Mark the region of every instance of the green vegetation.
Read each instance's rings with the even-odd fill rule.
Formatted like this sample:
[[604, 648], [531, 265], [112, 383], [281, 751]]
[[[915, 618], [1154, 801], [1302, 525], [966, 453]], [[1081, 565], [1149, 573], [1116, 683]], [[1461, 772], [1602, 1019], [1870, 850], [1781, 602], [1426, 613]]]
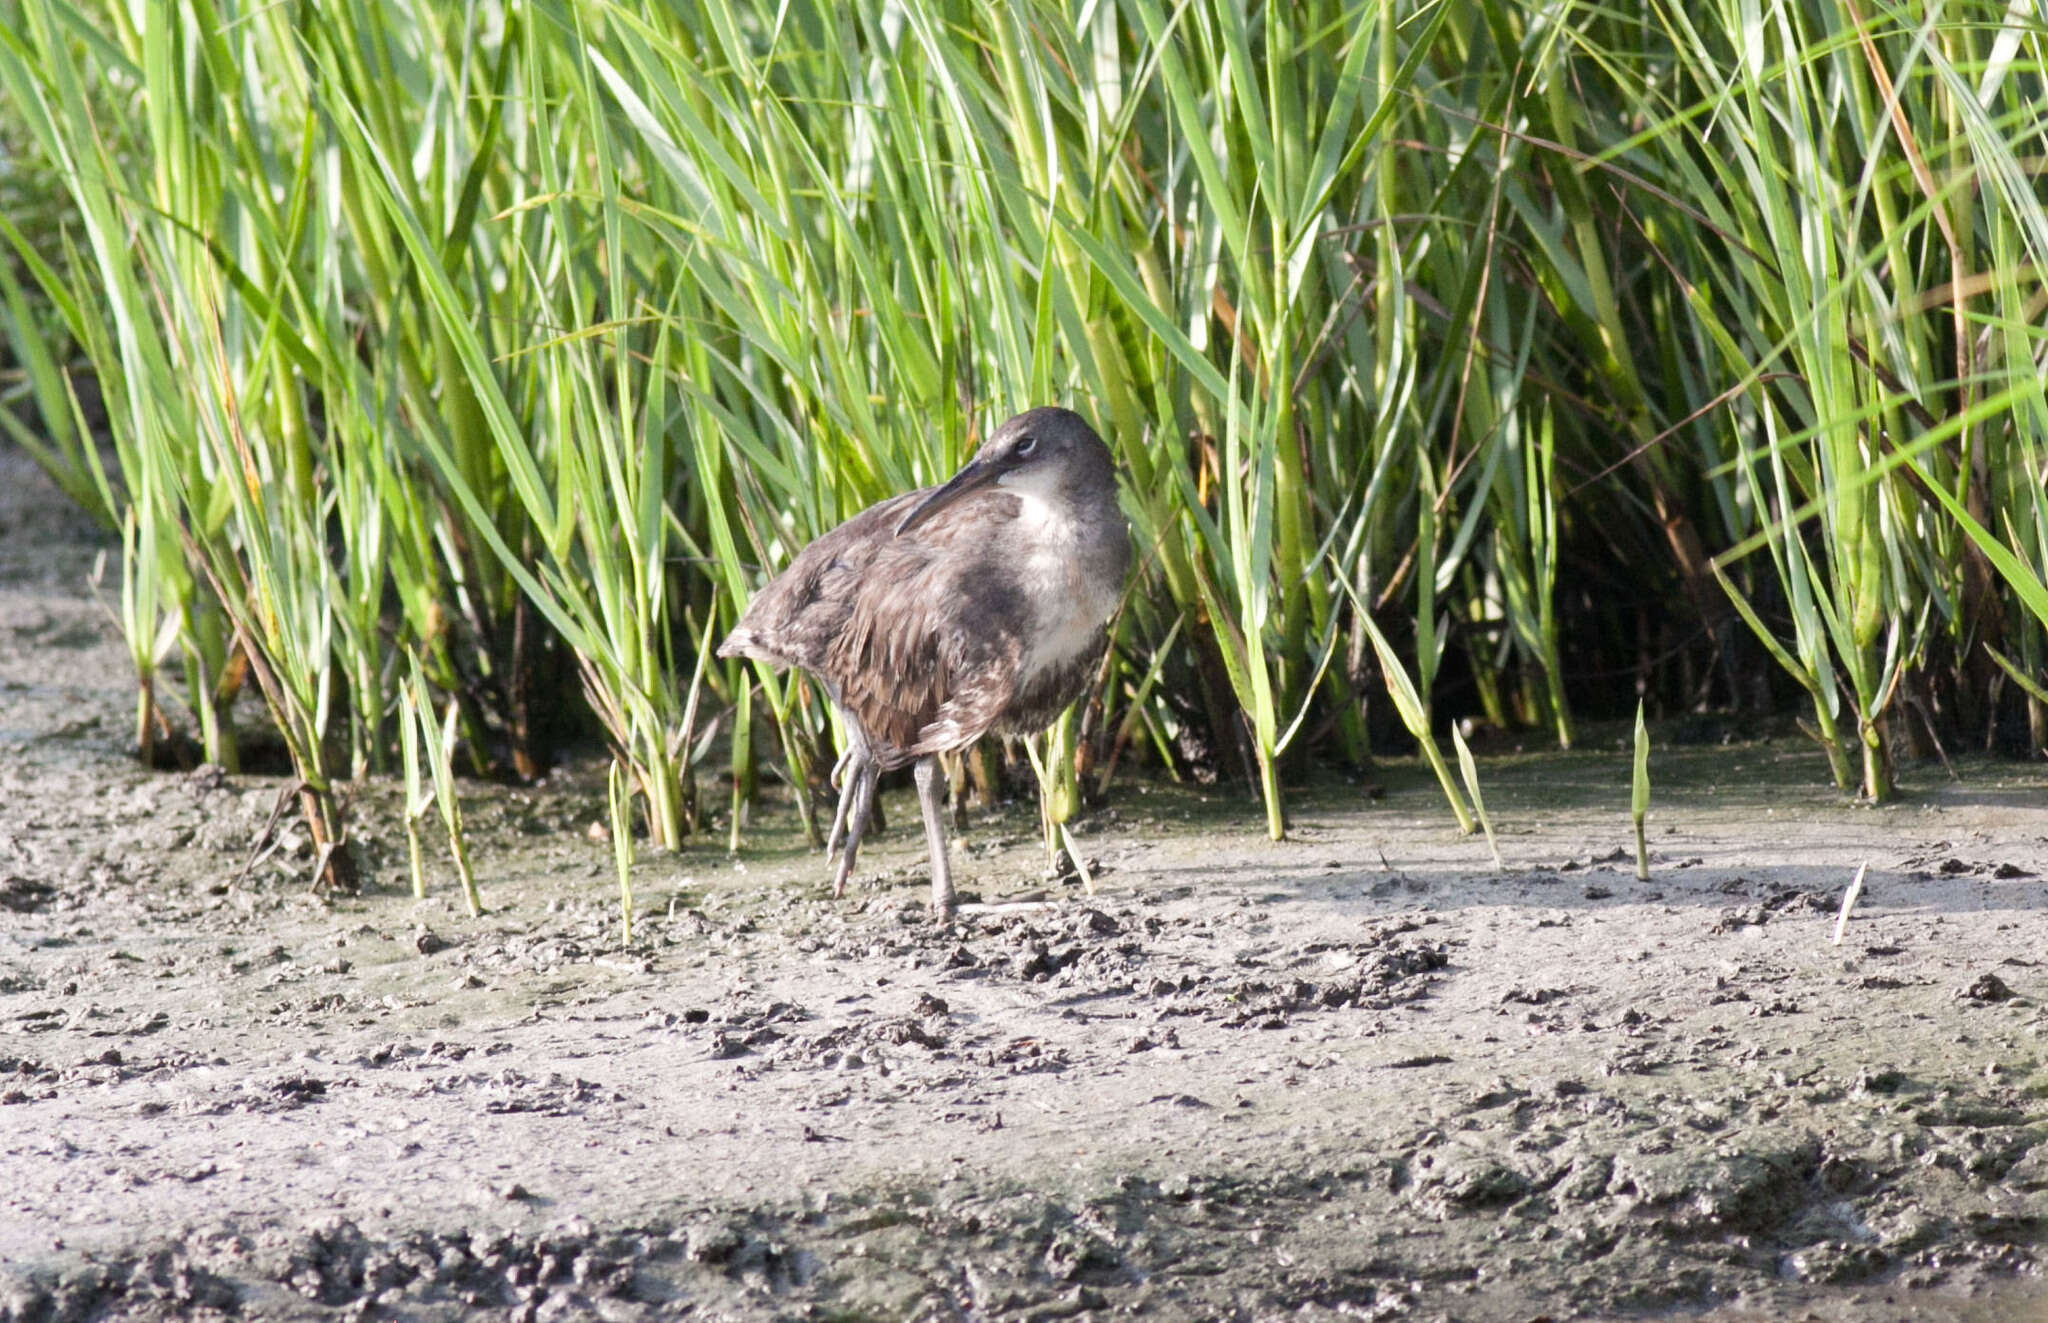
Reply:
[[[416, 662], [401, 700], [404, 708], [418, 723], [418, 737], [426, 742], [427, 764], [434, 788], [426, 797], [439, 811], [470, 915], [478, 918], [485, 912], [471, 862], [454, 780], [454, 762], [457, 746], [459, 709], [451, 702], [442, 721], [435, 721]], [[416, 827], [411, 825], [414, 800], [418, 797], [415, 752], [408, 746], [406, 768], [409, 834], [414, 868], [414, 896], [425, 895], [419, 864]]]
[[1459, 725], [1454, 724], [1451, 728], [1455, 752], [1459, 762], [1462, 782], [1473, 813], [1484, 832], [1495, 870], [1503, 871], [1505, 867], [1490, 818], [1485, 806], [1476, 760]]
[[620, 892], [622, 944], [630, 946], [632, 940], [633, 898], [631, 874], [635, 851], [632, 835], [630, 799], [626, 769], [620, 760], [615, 759], [609, 764], [608, 781], [608, 819]]
[[940, 0], [475, 3], [0, 0], [1, 425], [121, 538], [120, 614], [138, 674], [137, 750], [152, 757], [175, 729], [235, 767], [252, 677], [339, 883], [348, 860], [334, 785], [397, 759], [401, 686], [415, 657], [475, 768], [538, 775], [584, 710], [611, 747], [652, 844], [673, 847], [701, 824], [704, 761], [729, 754], [732, 843], [764, 769], [785, 781], [816, 838], [810, 791], [838, 744], [828, 707], [805, 682], [714, 659], [710, 647], [757, 583], [809, 539], [882, 496], [950, 473], [996, 419], [1053, 400], [1089, 413], [1119, 452], [1142, 566], [1096, 696], [1049, 744], [1054, 827], [1126, 757], [1255, 783], [1276, 836], [1293, 759], [1365, 759], [1388, 691], [1468, 829], [1470, 818], [1430, 731], [1447, 708], [1572, 739], [1575, 715], [1618, 716], [1639, 692], [1659, 711], [1801, 702], [1843, 788], [1884, 799], [1902, 746], [1988, 739], [2001, 719], [2048, 743], [2048, 558], [2044, 29], [2025, 5], [1650, 0], [1641, 6], [1116, 0], [995, 6]]

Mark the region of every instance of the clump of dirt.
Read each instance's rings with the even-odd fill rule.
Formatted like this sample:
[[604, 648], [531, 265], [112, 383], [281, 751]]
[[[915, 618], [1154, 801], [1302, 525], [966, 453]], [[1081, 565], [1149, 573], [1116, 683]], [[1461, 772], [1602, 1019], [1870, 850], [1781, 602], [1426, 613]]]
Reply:
[[[849, 898], [835, 903], [788, 810], [767, 803], [736, 859], [712, 839], [637, 865], [634, 941], [621, 941], [598, 768], [567, 768], [534, 789], [462, 787], [489, 914], [469, 919], [445, 875], [424, 903], [410, 897], [396, 786], [368, 781], [353, 801], [368, 890], [324, 899], [308, 887], [312, 846], [290, 827], [267, 841], [275, 779], [148, 772], [121, 755], [131, 684], [104, 615], [79, 586], [94, 549], [76, 530], [49, 556], [0, 538], [0, 1322], [180, 1317], [641, 1318], [1057, 1319], [1102, 1316], [1515, 1320], [1670, 1313], [1690, 1318], [2041, 1318], [2048, 1247], [2048, 776], [2006, 763], [1908, 770], [1903, 802], [1876, 810], [1837, 803], [1810, 748], [1771, 742], [1657, 748], [1651, 882], [1633, 879], [1625, 731], [1586, 753], [1487, 759], [1482, 769], [1509, 868], [1453, 830], [1424, 771], [1393, 765], [1377, 803], [1336, 780], [1300, 791], [1289, 842], [1265, 843], [1250, 804], [1217, 790], [1123, 782], [1115, 803], [1075, 826], [1100, 891], [1046, 879], [1028, 804], [974, 820], [955, 869], [984, 902], [947, 927], [927, 922], [915, 810], [898, 800]], [[1841, 944], [1832, 940], [1845, 886], [1870, 864]]]

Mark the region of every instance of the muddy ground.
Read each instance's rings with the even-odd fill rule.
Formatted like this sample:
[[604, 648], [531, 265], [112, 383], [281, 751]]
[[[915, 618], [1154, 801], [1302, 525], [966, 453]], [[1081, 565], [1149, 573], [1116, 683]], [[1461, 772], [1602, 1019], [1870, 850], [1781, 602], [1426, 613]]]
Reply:
[[[584, 767], [531, 790], [465, 789], [488, 917], [467, 918], [444, 868], [427, 902], [409, 895], [394, 785], [367, 784], [355, 802], [369, 889], [329, 904], [310, 894], [302, 843], [247, 865], [279, 790], [274, 778], [146, 772], [122, 754], [132, 707], [124, 654], [83, 585], [95, 544], [16, 456], [1, 454], [0, 760], [0, 1321], [130, 1317], [764, 1319], [1148, 1318], [2041, 1320], [2048, 1317], [2048, 779], [2039, 768], [1984, 760], [1906, 769], [1903, 801], [1879, 811], [1840, 803], [1810, 745], [1661, 735], [1648, 883], [1625, 861], [1627, 761], [1611, 731], [1586, 753], [1490, 757], [1483, 770], [1508, 869], [1454, 831], [1425, 773], [1393, 763], [1379, 802], [1334, 779], [1299, 795], [1291, 841], [1268, 845], [1253, 806], [1230, 793], [1127, 781], [1079, 830], [1101, 891], [1044, 883], [1029, 804], [975, 817], [955, 872], [985, 902], [1050, 901], [929, 925], [914, 803], [898, 790], [852, 894], [835, 904], [787, 809], [764, 810], [738, 860], [711, 841], [639, 865], [636, 940], [620, 944], [600, 782]], [[1840, 946], [1830, 941], [1845, 883], [1867, 861], [1868, 885]]]

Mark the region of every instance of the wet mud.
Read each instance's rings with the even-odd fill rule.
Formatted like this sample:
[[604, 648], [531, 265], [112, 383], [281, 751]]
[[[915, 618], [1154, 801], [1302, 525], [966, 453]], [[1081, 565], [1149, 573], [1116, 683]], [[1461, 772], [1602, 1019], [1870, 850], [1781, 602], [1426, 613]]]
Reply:
[[[946, 928], [923, 917], [923, 843], [904, 789], [843, 902], [784, 804], [764, 804], [737, 859], [714, 837], [637, 865], [635, 940], [622, 943], [598, 768], [571, 765], [537, 788], [463, 787], [487, 916], [469, 918], [444, 867], [427, 901], [410, 896], [397, 785], [367, 781], [352, 806], [368, 884], [361, 897], [322, 899], [308, 888], [311, 848], [288, 826], [266, 847], [277, 779], [143, 770], [120, 752], [131, 710], [125, 654], [85, 582], [96, 544], [49, 499], [0, 501], [0, 1321], [130, 1318], [1287, 1319], [2048, 1319], [2048, 774], [1984, 759], [1906, 769], [1901, 803], [1857, 808], [1823, 789], [1824, 762], [1799, 739], [1658, 744], [1649, 883], [1634, 879], [1621, 730], [1572, 755], [1499, 753], [1481, 764], [1508, 868], [1454, 830], [1425, 771], [1391, 764], [1380, 800], [1334, 778], [1300, 791], [1288, 842], [1266, 843], [1255, 807], [1229, 792], [1127, 780], [1076, 829], [1099, 889], [1046, 880], [1030, 803], [974, 815], [955, 872], [981, 903]], [[1832, 940], [1845, 885], [1866, 862], [1866, 886], [1839, 945]], [[1, 455], [0, 490], [36, 486], [18, 458]]]

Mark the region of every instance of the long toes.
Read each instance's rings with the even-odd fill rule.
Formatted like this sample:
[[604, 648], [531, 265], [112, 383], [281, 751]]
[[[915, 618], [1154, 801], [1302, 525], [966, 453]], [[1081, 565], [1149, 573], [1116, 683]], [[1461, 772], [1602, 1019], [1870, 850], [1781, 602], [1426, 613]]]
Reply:
[[[827, 860], [831, 860], [855, 829], [852, 824], [860, 797], [863, 780], [867, 774], [867, 764], [850, 752], [841, 758], [839, 766], [834, 770], [834, 786], [840, 791], [827, 844]], [[842, 771], [855, 763], [854, 774], [851, 780], [842, 779]]]
[[835, 870], [834, 885], [834, 899], [843, 897], [848, 879], [857, 861], [861, 835], [859, 831], [848, 829], [843, 848], [839, 854]]
[[847, 797], [843, 795], [838, 802], [826, 847], [828, 863], [837, 855], [845, 839], [847, 816]]
[[844, 820], [842, 837], [840, 822], [835, 821], [834, 840], [841, 845], [835, 877], [835, 898], [843, 895], [847, 879], [856, 863], [861, 842], [870, 823], [879, 776], [871, 764], [864, 764], [841, 799], [840, 814]]
[[852, 866], [857, 856], [859, 848], [872, 822], [872, 810], [874, 797], [872, 780], [864, 780], [860, 785], [861, 793], [856, 794], [850, 807], [843, 845], [843, 855], [848, 867]]

